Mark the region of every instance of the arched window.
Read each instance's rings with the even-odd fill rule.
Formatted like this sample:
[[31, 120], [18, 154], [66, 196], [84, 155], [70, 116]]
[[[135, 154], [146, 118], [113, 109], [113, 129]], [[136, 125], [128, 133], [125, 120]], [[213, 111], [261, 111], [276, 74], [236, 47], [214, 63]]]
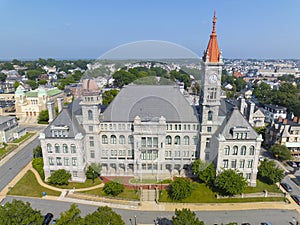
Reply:
[[255, 153], [255, 151], [254, 146], [250, 146], [249, 151], [250, 149], [249, 153], [250, 155], [254, 155]]
[[176, 145], [180, 145], [180, 136], [175, 136], [174, 141], [175, 146]]
[[59, 144], [55, 144], [55, 153], [60, 153], [60, 148]]
[[212, 121], [213, 117], [213, 113], [214, 112], [210, 111], [208, 113], [208, 121]]
[[93, 120], [93, 114], [92, 110], [88, 110], [88, 120]]
[[102, 144], [108, 144], [108, 140], [107, 135], [102, 135]]
[[184, 145], [189, 145], [189, 136], [184, 136]]
[[124, 135], [120, 135], [119, 138], [119, 144], [125, 144], [125, 136]]
[[128, 144], [133, 144], [133, 137], [134, 136], [130, 135], [128, 137]]
[[169, 136], [166, 136], [166, 145], [171, 145], [172, 144], [172, 140], [171, 136], [167, 135]]
[[246, 146], [242, 146], [241, 149], [241, 155], [246, 155]]
[[116, 144], [117, 143], [116, 138], [116, 136], [115, 135], [111, 135], [110, 140], [110, 144]]
[[68, 153], [68, 148], [67, 144], [63, 144], [63, 153]]
[[71, 144], [70, 148], [71, 146], [71, 153], [76, 153], [76, 148], [75, 144]]
[[227, 144], [227, 146], [225, 146], [224, 151], [224, 155], [229, 155], [230, 153], [230, 148]]
[[233, 146], [233, 155], [237, 155], [238, 153], [238, 147], [237, 146]]
[[52, 153], [52, 146], [49, 142], [47, 145], [47, 151], [48, 153]]

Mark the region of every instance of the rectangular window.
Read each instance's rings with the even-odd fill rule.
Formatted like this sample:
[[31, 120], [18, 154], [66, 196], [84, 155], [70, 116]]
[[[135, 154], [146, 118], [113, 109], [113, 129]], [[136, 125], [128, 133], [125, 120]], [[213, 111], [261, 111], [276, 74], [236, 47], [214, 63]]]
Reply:
[[207, 127], [207, 132], [210, 133], [212, 129], [212, 127]]
[[72, 166], [77, 166], [77, 157], [72, 157]]
[[235, 169], [236, 167], [236, 160], [232, 160], [231, 163], [231, 168]]
[[93, 126], [89, 126], [88, 128], [90, 132], [93, 132]]
[[142, 137], [141, 140], [141, 145], [142, 147], [146, 147], [146, 137]]
[[61, 166], [62, 164], [62, 162], [61, 157], [56, 157], [56, 162], [57, 166]]
[[71, 144], [71, 153], [76, 153], [76, 146], [73, 144]]
[[206, 147], [210, 147], [210, 138], [206, 138]]
[[50, 157], [48, 158], [49, 162], [49, 165], [54, 165], [53, 158], [54, 157]]
[[153, 151], [153, 160], [156, 160], [158, 157], [158, 152], [157, 151]]
[[246, 179], [249, 180], [251, 179], [251, 173], [246, 173]]
[[155, 137], [153, 139], [153, 147], [158, 147], [158, 139], [159, 138]]
[[253, 160], [248, 160], [247, 164], [247, 168], [252, 168]]
[[142, 160], [146, 160], [146, 152], [142, 152], [141, 154], [141, 158]]
[[91, 158], [95, 158], [95, 151], [93, 150], [90, 151], [90, 156]]
[[77, 171], [73, 171], [73, 173], [72, 171], [73, 177], [78, 177], [78, 172]]
[[127, 157], [131, 158], [132, 157], [132, 153], [133, 151], [132, 150], [128, 150], [127, 155]]
[[131, 135], [129, 135], [128, 140], [128, 144], [133, 144], [133, 136]]
[[89, 143], [90, 147], [94, 147], [94, 137], [89, 137]]
[[152, 138], [151, 137], [147, 137], [147, 147], [152, 147]]
[[245, 160], [240, 160], [239, 164], [239, 168], [244, 168], [245, 162]]
[[69, 158], [66, 158], [65, 156], [64, 161], [64, 166], [69, 166]]
[[228, 160], [223, 160], [223, 168], [228, 168]]

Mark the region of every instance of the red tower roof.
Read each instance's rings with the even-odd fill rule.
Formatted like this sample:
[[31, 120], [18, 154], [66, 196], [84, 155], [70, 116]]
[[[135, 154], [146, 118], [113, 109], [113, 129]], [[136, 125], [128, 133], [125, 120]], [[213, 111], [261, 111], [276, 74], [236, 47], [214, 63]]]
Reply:
[[220, 58], [220, 51], [219, 51], [217, 38], [216, 31], [216, 12], [214, 12], [213, 22], [213, 26], [212, 33], [211, 33], [209, 42], [206, 50], [203, 57], [203, 61], [214, 62], [219, 62]]

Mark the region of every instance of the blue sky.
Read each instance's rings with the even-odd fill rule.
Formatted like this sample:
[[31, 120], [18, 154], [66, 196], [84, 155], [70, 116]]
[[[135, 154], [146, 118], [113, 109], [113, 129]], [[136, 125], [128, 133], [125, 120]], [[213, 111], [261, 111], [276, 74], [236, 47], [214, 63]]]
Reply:
[[219, 45], [224, 58], [293, 58], [300, 59], [300, 0], [275, 1], [271, 0], [160, 0], [90, 0], [86, 1], [80, 0], [45, 0], [41, 1], [33, 0], [0, 0], [0, 7], [1, 11], [0, 18], [1, 35], [0, 48], [0, 59], [49, 58], [97, 58], [107, 51], [120, 45], [132, 42], [146, 40], [159, 40], [171, 42], [184, 46], [201, 56], [205, 49], [211, 32], [213, 11], [217, 11], [217, 30]]

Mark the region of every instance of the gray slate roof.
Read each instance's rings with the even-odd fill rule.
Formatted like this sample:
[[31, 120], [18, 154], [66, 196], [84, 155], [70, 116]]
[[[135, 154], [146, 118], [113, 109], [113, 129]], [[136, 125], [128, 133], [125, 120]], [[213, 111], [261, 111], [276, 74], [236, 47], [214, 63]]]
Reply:
[[[63, 109], [58, 115], [49, 125], [44, 131], [46, 138], [50, 138], [52, 137], [51, 132], [51, 127], [52, 125], [57, 126], [67, 126], [69, 127], [69, 131], [68, 138], [73, 138], [77, 135], [75, 134], [81, 133], [84, 135], [85, 132], [84, 131], [83, 127], [79, 124], [77, 119], [75, 115], [72, 112], [72, 107], [68, 107], [70, 108], [63, 108]], [[67, 137], [62, 137], [65, 138]]]
[[258, 137], [258, 135], [251, 125], [249, 123], [243, 116], [240, 112], [237, 107], [233, 107], [232, 111], [224, 120], [217, 132], [217, 135], [220, 134], [224, 136], [226, 140], [234, 139], [234, 137], [232, 135], [231, 129], [234, 128], [247, 128], [250, 130], [249, 131], [247, 139], [252, 139], [250, 140], [257, 139]]
[[129, 84], [131, 85], [124, 86], [116, 97], [103, 113], [103, 118], [104, 122], [132, 122], [137, 115], [144, 121], [152, 120], [164, 116], [167, 122], [198, 122], [196, 110], [192, 107], [181, 93], [178, 86], [170, 85], [141, 85]]

